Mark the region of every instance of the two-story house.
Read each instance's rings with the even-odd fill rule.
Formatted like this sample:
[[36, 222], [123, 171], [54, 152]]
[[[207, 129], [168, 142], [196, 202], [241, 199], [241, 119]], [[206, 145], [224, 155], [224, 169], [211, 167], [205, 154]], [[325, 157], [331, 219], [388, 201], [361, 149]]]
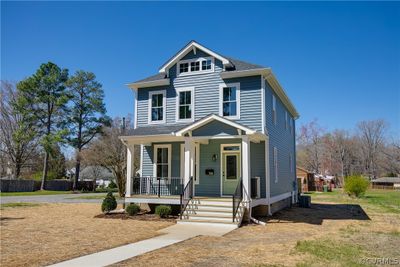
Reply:
[[[128, 85], [135, 93], [135, 125], [133, 130], [121, 138], [128, 150], [126, 197], [125, 202], [146, 203], [152, 205], [162, 204], [177, 205], [181, 210], [181, 222], [240, 223], [246, 210], [250, 212], [261, 211], [269, 214], [296, 201], [295, 138], [295, 121], [299, 115], [270, 68], [223, 56], [193, 41], [192, 41], [159, 68], [159, 73]], [[140, 145], [140, 177], [134, 177], [132, 171], [133, 145]]]

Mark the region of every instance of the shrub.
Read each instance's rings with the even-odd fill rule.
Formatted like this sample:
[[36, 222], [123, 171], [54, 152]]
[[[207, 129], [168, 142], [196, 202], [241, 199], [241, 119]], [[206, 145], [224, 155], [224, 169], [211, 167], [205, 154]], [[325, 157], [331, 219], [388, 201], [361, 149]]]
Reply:
[[171, 206], [164, 205], [160, 205], [156, 207], [155, 212], [160, 218], [166, 218], [171, 214], [172, 210]]
[[103, 213], [108, 213], [112, 210], [115, 210], [117, 206], [117, 202], [112, 192], [109, 192], [105, 198], [102, 203], [101, 209]]
[[112, 180], [111, 180], [108, 186], [108, 188], [112, 189], [117, 188], [117, 184]]
[[127, 213], [131, 216], [133, 216], [137, 214], [140, 210], [140, 209], [139, 205], [135, 204], [136, 203], [131, 203], [131, 204], [127, 206], [125, 210], [126, 210]]
[[369, 181], [363, 177], [361, 176], [348, 176], [350, 177], [346, 177], [345, 182], [344, 189], [347, 194], [351, 196], [360, 197], [364, 195], [366, 191], [369, 186]]

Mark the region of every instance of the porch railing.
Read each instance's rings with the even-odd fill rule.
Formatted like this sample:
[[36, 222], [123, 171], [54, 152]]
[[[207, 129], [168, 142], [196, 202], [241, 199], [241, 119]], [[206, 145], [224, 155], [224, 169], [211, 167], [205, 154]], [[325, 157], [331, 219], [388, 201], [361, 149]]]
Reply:
[[179, 177], [173, 177], [169, 178], [161, 177], [133, 177], [132, 180], [132, 195], [157, 195], [158, 197], [163, 196], [170, 196], [175, 195], [177, 196], [181, 194], [183, 190], [183, 186], [182, 181], [184, 180]]
[[235, 222], [235, 220], [238, 210], [243, 199], [243, 185], [242, 178], [240, 178], [240, 180], [232, 196], [233, 217], [233, 222]]
[[180, 219], [182, 219], [183, 214], [186, 209], [186, 208], [190, 201], [193, 197], [193, 177], [190, 177], [189, 181], [188, 182], [184, 188], [182, 193], [180, 196], [180, 207], [181, 205]]

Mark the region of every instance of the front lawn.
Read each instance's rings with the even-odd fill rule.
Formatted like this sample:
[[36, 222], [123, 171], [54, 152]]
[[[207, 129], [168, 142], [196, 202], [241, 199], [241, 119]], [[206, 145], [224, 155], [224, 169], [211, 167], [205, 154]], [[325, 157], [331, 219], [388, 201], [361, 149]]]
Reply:
[[298, 267], [327, 266], [372, 266], [367, 264], [379, 258], [399, 259], [398, 248], [400, 244], [400, 217], [399, 208], [400, 192], [380, 190], [374, 190], [368, 191], [364, 198], [358, 199], [350, 198], [339, 190], [333, 192], [321, 193], [312, 193], [312, 205], [310, 209], [295, 207], [278, 212], [272, 217], [260, 218], [266, 222], [266, 226], [250, 224], [242, 227], [222, 237], [213, 237], [201, 236], [115, 264], [114, 266], [218, 266], [294, 266]]
[[1, 235], [0, 258], [0, 266], [4, 267], [19, 266], [44, 266], [66, 260], [142, 240], [158, 235], [157, 230], [170, 226], [174, 222], [164, 221], [148, 221], [94, 218], [101, 213], [99, 204], [82, 203], [78, 204], [49, 204], [33, 206], [29, 204], [12, 204], [17, 208], [8, 207], [0, 210], [1, 221], [0, 228]]
[[41, 205], [42, 204], [36, 203], [19, 202], [15, 203], [4, 203], [0, 204], [0, 209], [8, 208], [12, 208], [29, 207], [33, 207]]

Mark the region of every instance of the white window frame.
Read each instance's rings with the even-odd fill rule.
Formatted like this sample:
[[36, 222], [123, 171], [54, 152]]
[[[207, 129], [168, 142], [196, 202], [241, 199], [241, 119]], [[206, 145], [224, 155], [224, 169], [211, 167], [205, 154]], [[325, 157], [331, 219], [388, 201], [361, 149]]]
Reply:
[[[198, 74], [214, 72], [215, 66], [215, 61], [214, 57], [199, 57], [199, 58], [183, 60], [177, 62], [176, 67], [176, 72], [178, 77], [181, 76], [193, 75]], [[202, 70], [202, 61], [206, 61], [204, 60], [211, 60], [211, 69], [207, 70]], [[191, 71], [191, 63], [194, 62], [199, 62], [200, 68], [199, 66], [199, 71]], [[180, 72], [180, 64], [183, 63], [188, 63], [188, 72]]]
[[[223, 83], [219, 85], [219, 115], [222, 117], [229, 119], [240, 119], [240, 83], [226, 83], [228, 84]], [[226, 87], [236, 87], [236, 98], [237, 114], [234, 116], [223, 116], [223, 89]]]
[[167, 148], [168, 150], [168, 180], [170, 183], [171, 177], [171, 166], [172, 158], [171, 160], [172, 152], [172, 145], [170, 144], [157, 144], [153, 146], [153, 177], [157, 177], [157, 149], [160, 148]]
[[278, 151], [277, 147], [274, 147], [274, 162], [273, 160], [274, 165], [274, 169], [275, 183], [278, 183]]
[[[166, 90], [159, 90], [157, 91], [151, 91], [149, 92], [148, 105], [148, 123], [151, 124], [158, 124], [165, 123], [166, 121], [166, 107], [167, 109], [166, 100]], [[152, 96], [157, 94], [162, 94], [163, 96], [163, 120], [159, 120], [155, 121], [152, 120]]]
[[[179, 122], [193, 122], [194, 120], [195, 108], [194, 87], [186, 87], [182, 88], [176, 88], [176, 121]], [[180, 119], [179, 116], [179, 95], [181, 92], [185, 92], [186, 91], [191, 91], [191, 109], [192, 111], [191, 118], [187, 119]]]
[[276, 126], [277, 122], [277, 118], [276, 103], [276, 99], [275, 95], [272, 95], [272, 116], [273, 122]]
[[[199, 184], [200, 182], [200, 145], [199, 143], [195, 143], [196, 156], [196, 160], [195, 163], [197, 167], [196, 166], [196, 171], [195, 175], [196, 179], [195, 180], [195, 184]], [[180, 172], [181, 184], [183, 184], [184, 178], [185, 159], [184, 155], [185, 149], [185, 144], [183, 143], [184, 144], [180, 144]]]

